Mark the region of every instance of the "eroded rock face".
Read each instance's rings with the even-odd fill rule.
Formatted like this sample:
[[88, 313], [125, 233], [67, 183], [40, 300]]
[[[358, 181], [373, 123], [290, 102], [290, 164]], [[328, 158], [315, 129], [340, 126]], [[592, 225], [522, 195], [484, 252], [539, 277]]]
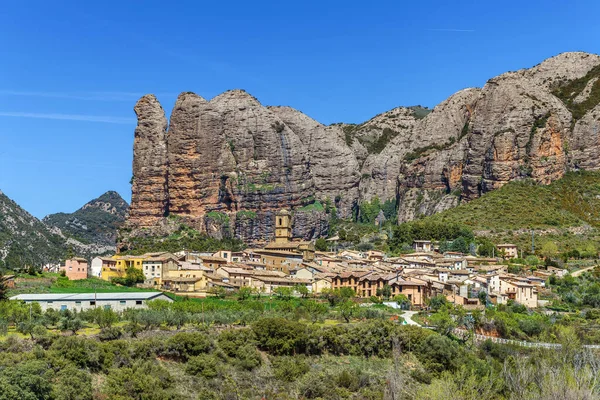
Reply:
[[341, 128], [336, 126], [326, 127], [310, 118], [300, 112], [289, 107], [272, 107], [271, 110], [280, 117], [282, 121], [294, 131], [302, 141], [306, 149], [306, 157], [311, 169], [314, 185], [315, 195], [317, 199], [324, 202], [328, 200], [334, 203], [340, 217], [345, 218], [349, 217], [358, 200], [358, 187], [360, 178], [358, 162], [355, 155], [342, 138]]
[[151, 227], [157, 224], [168, 212], [168, 189], [167, 182], [168, 170], [166, 133], [167, 129], [167, 120], [163, 109], [154, 95], [145, 95], [136, 103], [134, 110], [137, 116], [138, 122], [134, 135], [134, 150], [131, 207], [127, 221], [129, 225], [137, 227]]
[[406, 221], [453, 207], [516, 179], [532, 178], [543, 185], [559, 178], [570, 168], [598, 169], [600, 152], [600, 106], [594, 103], [600, 96], [600, 56], [583, 53], [565, 53], [547, 60], [532, 68], [504, 74], [489, 80], [484, 87], [461, 90], [433, 109], [399, 107], [381, 114], [359, 125], [341, 124], [325, 126], [291, 107], [263, 107], [256, 98], [241, 90], [228, 91], [208, 101], [193, 93], [181, 93], [173, 110], [167, 134], [165, 114], [153, 95], [144, 96], [134, 107], [139, 121], [135, 133], [132, 202], [128, 225], [133, 227], [170, 226], [162, 220], [167, 215], [177, 215], [196, 228], [216, 237], [235, 236], [250, 242], [266, 241], [272, 237], [274, 213], [281, 208], [296, 210], [294, 235], [308, 239], [324, 234], [333, 208], [340, 218], [348, 218], [361, 202], [375, 199], [397, 201], [398, 221]]
[[[136, 135], [146, 139], [134, 147], [134, 190], [140, 190], [135, 183], [146, 180], [148, 184], [147, 193], [158, 193], [157, 176], [164, 178], [159, 188], [166, 188], [161, 199], [169, 199], [164, 209], [155, 202], [151, 204], [139, 195], [134, 196], [132, 210], [146, 210], [153, 206], [152, 218], [139, 219], [135, 211], [129, 222], [134, 227], [158, 225], [156, 220], [170, 215], [176, 216], [189, 225], [214, 237], [236, 236], [251, 242], [267, 241], [272, 237], [274, 213], [281, 208], [297, 209], [321, 201], [337, 202], [339, 215], [347, 217], [356, 203], [359, 177], [356, 157], [331, 128], [318, 123], [293, 109], [264, 107], [252, 96], [242, 90], [233, 90], [222, 94], [209, 101], [193, 93], [181, 93], [172, 112], [168, 134], [164, 130], [147, 132], [145, 115], [142, 111]], [[303, 221], [312, 220], [305, 211], [297, 217], [298, 223], [294, 228], [299, 237], [310, 237], [323, 233]], [[149, 148], [160, 149], [162, 163], [151, 164], [151, 170], [139, 167], [149, 161]], [[145, 104], [146, 96], [138, 104]]]

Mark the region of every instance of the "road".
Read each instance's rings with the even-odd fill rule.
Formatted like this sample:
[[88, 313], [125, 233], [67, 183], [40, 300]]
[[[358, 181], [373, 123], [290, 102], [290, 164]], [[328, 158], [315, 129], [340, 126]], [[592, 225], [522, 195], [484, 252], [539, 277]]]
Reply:
[[593, 265], [595, 266], [588, 267], [577, 271], [571, 274], [574, 277], [576, 277], [582, 274], [587, 271], [594, 269], [597, 266]]
[[408, 325], [421, 326], [421, 325], [416, 322], [413, 319], [412, 321], [412, 316], [413, 316], [419, 312], [416, 311], [405, 311], [402, 315], [402, 316]]

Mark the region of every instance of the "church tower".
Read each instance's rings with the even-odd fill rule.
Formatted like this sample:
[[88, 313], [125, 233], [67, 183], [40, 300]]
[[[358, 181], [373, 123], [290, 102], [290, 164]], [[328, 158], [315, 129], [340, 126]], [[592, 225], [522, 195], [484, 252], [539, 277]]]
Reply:
[[291, 214], [287, 210], [283, 209], [276, 214], [275, 219], [275, 243], [287, 243], [291, 240], [292, 236], [291, 219]]

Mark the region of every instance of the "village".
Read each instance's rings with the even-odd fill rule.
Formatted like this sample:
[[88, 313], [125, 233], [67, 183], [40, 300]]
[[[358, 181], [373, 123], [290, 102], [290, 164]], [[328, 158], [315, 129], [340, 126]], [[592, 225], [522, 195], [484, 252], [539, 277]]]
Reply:
[[[351, 288], [356, 297], [366, 299], [389, 299], [399, 295], [405, 296], [413, 309], [424, 309], [429, 298], [442, 295], [451, 303], [469, 308], [480, 308], [487, 304], [506, 304], [511, 301], [530, 308], [538, 307], [538, 292], [550, 276], [563, 277], [568, 271], [558, 268], [539, 269], [526, 276], [509, 273], [505, 261], [519, 256], [517, 246], [510, 244], [497, 244], [501, 257], [485, 258], [451, 251], [440, 253], [435, 243], [428, 240], [414, 240], [412, 252], [396, 257], [388, 257], [383, 252], [372, 250], [363, 252], [352, 250], [333, 252], [316, 251], [313, 242], [292, 239], [291, 214], [283, 209], [276, 216], [274, 240], [262, 248], [251, 248], [237, 252], [223, 250], [212, 253], [181, 251], [176, 253], [156, 252], [136, 256], [117, 254], [111, 257], [95, 257], [90, 264], [83, 258], [71, 258], [59, 267], [59, 271], [71, 280], [93, 277], [108, 281], [123, 279], [132, 268], [142, 272], [145, 279], [136, 286], [192, 297], [205, 297], [234, 292], [246, 287], [258, 295], [272, 295], [286, 289], [291, 293], [318, 295], [343, 288]], [[335, 238], [328, 239], [335, 248]]]

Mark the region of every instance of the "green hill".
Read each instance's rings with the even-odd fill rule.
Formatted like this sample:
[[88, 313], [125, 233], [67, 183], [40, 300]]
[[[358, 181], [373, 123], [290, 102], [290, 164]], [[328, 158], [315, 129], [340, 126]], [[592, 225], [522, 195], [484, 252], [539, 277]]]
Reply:
[[58, 227], [63, 233], [72, 237], [84, 243], [91, 243], [110, 246], [114, 246], [117, 235], [117, 231], [124, 221], [129, 207], [127, 203], [117, 192], [109, 191], [98, 198], [91, 201], [86, 204], [81, 208], [73, 213], [58, 213], [49, 215], [44, 218], [43, 222], [48, 225]]
[[436, 221], [460, 223], [472, 227], [475, 231], [482, 230], [499, 231], [525, 229], [559, 229], [590, 226], [596, 228], [600, 227], [600, 172], [579, 171], [567, 173], [563, 178], [546, 186], [537, 184], [529, 180], [511, 182], [499, 189], [485, 194], [478, 199], [427, 218]]
[[59, 261], [67, 253], [67, 247], [64, 238], [23, 209], [15, 202], [0, 192], [0, 267], [13, 268], [22, 267], [26, 265], [34, 265], [38, 266], [47, 263]]
[[[505, 242], [514, 243], [526, 253], [530, 252], [532, 244], [531, 230], [534, 234], [536, 253], [550, 255], [575, 251], [587, 257], [595, 256], [600, 248], [600, 172], [580, 171], [567, 173], [563, 178], [545, 186], [527, 180], [511, 182], [499, 189], [485, 194], [477, 199], [441, 213], [424, 218], [425, 222], [430, 221], [461, 224], [470, 227], [477, 236], [486, 236], [496, 243]], [[556, 249], [552, 254], [546, 249]]]

